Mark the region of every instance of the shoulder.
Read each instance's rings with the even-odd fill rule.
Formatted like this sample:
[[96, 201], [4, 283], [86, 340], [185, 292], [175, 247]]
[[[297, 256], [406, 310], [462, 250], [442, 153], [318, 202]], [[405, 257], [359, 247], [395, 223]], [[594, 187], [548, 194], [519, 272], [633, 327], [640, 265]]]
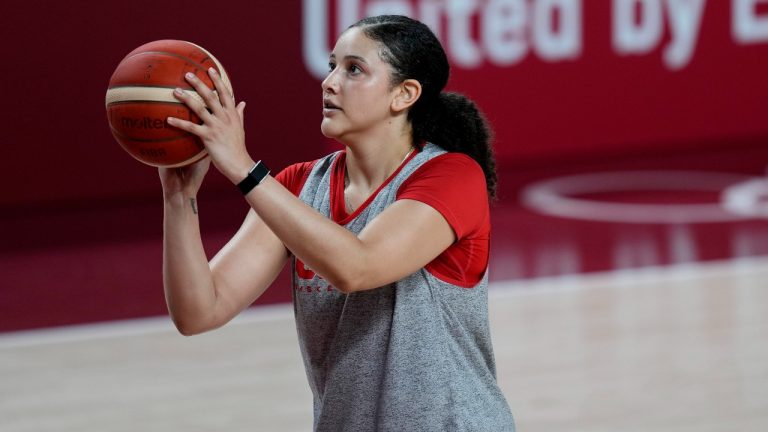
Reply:
[[409, 176], [398, 189], [398, 198], [415, 189], [445, 189], [457, 194], [466, 193], [478, 194], [484, 195], [486, 190], [485, 176], [481, 167], [476, 161], [466, 154], [454, 152], [448, 152], [433, 158], [426, 162]]
[[320, 168], [334, 165], [334, 161], [339, 162], [343, 162], [346, 152], [342, 150], [327, 155], [321, 158], [312, 161], [296, 163], [288, 166], [276, 175], [275, 179], [297, 196], [301, 193], [301, 190], [309, 177], [314, 168], [320, 164]]
[[481, 167], [474, 159], [462, 153], [449, 152], [433, 158], [426, 162], [413, 173], [399, 188], [397, 194], [397, 199], [413, 199], [430, 205], [442, 214], [453, 228], [459, 238], [464, 234], [471, 232], [486, 219], [489, 211], [485, 177]]
[[274, 178], [294, 194], [298, 196], [311, 171], [319, 159], [313, 161], [296, 163], [288, 166], [279, 172]]

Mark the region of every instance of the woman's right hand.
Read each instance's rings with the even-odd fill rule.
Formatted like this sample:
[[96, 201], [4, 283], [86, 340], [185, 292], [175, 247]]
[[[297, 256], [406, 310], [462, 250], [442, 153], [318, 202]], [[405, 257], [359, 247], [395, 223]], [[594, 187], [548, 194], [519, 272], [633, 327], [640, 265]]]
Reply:
[[199, 161], [187, 166], [176, 168], [159, 168], [159, 174], [162, 186], [164, 197], [169, 198], [175, 196], [192, 197], [196, 196], [201, 186], [203, 179], [208, 171], [210, 166], [211, 160], [208, 155]]

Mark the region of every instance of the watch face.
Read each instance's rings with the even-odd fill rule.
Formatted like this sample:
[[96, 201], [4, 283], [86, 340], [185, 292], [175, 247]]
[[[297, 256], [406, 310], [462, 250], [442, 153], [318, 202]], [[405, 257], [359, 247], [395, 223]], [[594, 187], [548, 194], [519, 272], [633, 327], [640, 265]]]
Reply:
[[244, 195], [248, 193], [264, 179], [271, 171], [259, 160], [249, 172], [247, 176], [238, 184], [238, 187]]

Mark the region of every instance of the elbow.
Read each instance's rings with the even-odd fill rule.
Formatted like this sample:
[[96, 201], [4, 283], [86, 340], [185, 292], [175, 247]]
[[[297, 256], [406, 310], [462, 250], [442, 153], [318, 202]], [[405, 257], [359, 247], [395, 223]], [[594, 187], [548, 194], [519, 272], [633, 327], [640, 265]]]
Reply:
[[197, 335], [203, 332], [193, 326], [181, 324], [177, 322], [173, 322], [179, 334], [186, 337]]
[[183, 336], [188, 337], [196, 335], [203, 333], [204, 332], [200, 330], [192, 327], [188, 327], [176, 325], [176, 328], [179, 334]]
[[344, 294], [350, 294], [354, 292], [359, 290], [355, 285], [349, 282], [345, 281], [338, 281], [332, 284], [339, 291]]
[[206, 332], [212, 328], [205, 326], [198, 324], [193, 320], [185, 320], [173, 317], [172, 318], [173, 323], [179, 334], [187, 337], [201, 334]]
[[362, 274], [344, 274], [334, 278], [331, 283], [337, 290], [345, 294], [350, 294], [356, 292], [365, 290], [370, 288]]
[[377, 268], [369, 263], [371, 261], [359, 256], [358, 259], [348, 260], [344, 260], [344, 265], [335, 265], [325, 266], [321, 269], [316, 270], [317, 274], [335, 289], [344, 294], [349, 294], [360, 291], [368, 290], [377, 287], [376, 281]]

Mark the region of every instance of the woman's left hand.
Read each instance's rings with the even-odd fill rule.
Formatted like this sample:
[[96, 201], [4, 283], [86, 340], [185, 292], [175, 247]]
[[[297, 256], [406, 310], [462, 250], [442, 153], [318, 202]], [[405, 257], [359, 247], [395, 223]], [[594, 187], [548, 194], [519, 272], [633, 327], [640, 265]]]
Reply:
[[174, 96], [185, 104], [202, 120], [202, 124], [196, 124], [192, 122], [173, 117], [168, 118], [169, 125], [176, 127], [199, 137], [209, 154], [215, 167], [235, 184], [244, 178], [255, 162], [249, 155], [245, 146], [244, 117], [245, 102], [236, 103], [232, 94], [214, 68], [210, 68], [208, 72], [216, 88], [216, 93], [192, 73], [187, 73], [185, 77], [202, 99], [203, 102], [178, 88], [174, 90]]

